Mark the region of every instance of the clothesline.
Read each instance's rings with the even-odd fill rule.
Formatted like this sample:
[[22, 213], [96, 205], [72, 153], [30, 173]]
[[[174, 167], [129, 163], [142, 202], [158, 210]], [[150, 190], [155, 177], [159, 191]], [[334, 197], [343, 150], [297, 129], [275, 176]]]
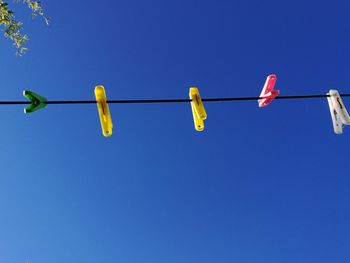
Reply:
[[[125, 100], [107, 100], [106, 102], [110, 104], [136, 104], [141, 103], [139, 104], [152, 103], [187, 103], [193, 101], [190, 99], [127, 99]], [[220, 98], [202, 98], [201, 100], [204, 102], [215, 102], [236, 101], [255, 101], [260, 99], [264, 99], [266, 97], [224, 97]], [[276, 100], [291, 99], [304, 99], [325, 98], [330, 97], [330, 94], [316, 94], [312, 95], [297, 95], [279, 96], [273, 99]], [[50, 101], [46, 101], [42, 103], [46, 104], [96, 104], [96, 100], [54, 100]], [[0, 101], [0, 105], [22, 105], [31, 104], [31, 101]], [[346, 93], [347, 94], [338, 94], [342, 97], [350, 97], [350, 94]]]
[[326, 94], [302, 95], [297, 95], [279, 96], [280, 90], [273, 90], [277, 79], [276, 75], [273, 74], [268, 76], [261, 92], [259, 96], [249, 97], [201, 98], [198, 88], [191, 87], [189, 91], [189, 98], [183, 99], [136, 99], [114, 100], [108, 100], [103, 86], [96, 86], [94, 91], [95, 95], [95, 100], [48, 100], [40, 95], [28, 90], [24, 91], [23, 95], [31, 101], [0, 101], [0, 105], [15, 105], [30, 104], [24, 110], [25, 113], [33, 113], [51, 104], [96, 104], [98, 109], [103, 136], [108, 137], [112, 135], [113, 124], [111, 115], [109, 109], [109, 104], [134, 104], [138, 103], [142, 104], [151, 103], [190, 103], [192, 111], [194, 126], [197, 131], [204, 131], [204, 122], [207, 118], [207, 114], [203, 102], [253, 101], [257, 101], [260, 108], [268, 106], [273, 100], [294, 99], [305, 99], [326, 98], [328, 102], [333, 124], [335, 134], [343, 134], [343, 125], [350, 125], [350, 117], [343, 102], [341, 97], [350, 97], [350, 93], [341, 94], [336, 90], [331, 90]]

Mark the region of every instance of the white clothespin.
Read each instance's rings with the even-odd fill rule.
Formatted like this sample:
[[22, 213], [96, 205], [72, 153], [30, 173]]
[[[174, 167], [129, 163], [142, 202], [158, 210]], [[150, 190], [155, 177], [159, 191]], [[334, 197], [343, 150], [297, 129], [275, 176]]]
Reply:
[[326, 94], [331, 96], [327, 98], [332, 119], [334, 131], [337, 134], [342, 134], [343, 132], [343, 125], [350, 125], [350, 117], [346, 108], [337, 90], [331, 90]]

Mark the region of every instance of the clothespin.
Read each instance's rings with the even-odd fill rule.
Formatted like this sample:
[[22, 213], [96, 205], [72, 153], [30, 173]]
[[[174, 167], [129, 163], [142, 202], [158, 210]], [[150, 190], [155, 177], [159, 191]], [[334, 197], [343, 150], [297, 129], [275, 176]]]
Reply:
[[350, 117], [346, 108], [338, 91], [336, 90], [331, 90], [326, 94], [330, 96], [327, 99], [332, 119], [334, 131], [337, 134], [342, 134], [343, 132], [343, 125], [350, 125]]
[[189, 91], [189, 96], [191, 100], [191, 105], [193, 116], [195, 128], [198, 131], [203, 131], [204, 129], [204, 120], [207, 119], [207, 115], [202, 101], [200, 95], [198, 88], [192, 87], [191, 87]]
[[112, 131], [113, 125], [112, 120], [107, 102], [107, 100], [105, 90], [103, 86], [96, 86], [94, 91], [97, 104], [102, 131], [104, 136], [108, 137], [112, 135]]
[[276, 75], [272, 74], [267, 77], [267, 78], [261, 93], [259, 97], [263, 99], [258, 99], [259, 107], [265, 107], [269, 105], [280, 93], [280, 91], [278, 90], [273, 90], [277, 79]]
[[47, 106], [46, 101], [47, 103], [47, 99], [33, 92], [28, 90], [24, 90], [23, 92], [23, 96], [24, 96], [30, 100], [31, 100], [31, 104], [26, 108], [24, 109], [24, 113], [32, 113], [46, 107]]

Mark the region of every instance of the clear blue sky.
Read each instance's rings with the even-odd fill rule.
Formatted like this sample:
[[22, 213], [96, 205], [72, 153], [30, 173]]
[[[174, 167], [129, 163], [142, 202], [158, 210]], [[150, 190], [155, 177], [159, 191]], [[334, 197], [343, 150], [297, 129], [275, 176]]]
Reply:
[[[290, 101], [275, 101], [267, 108], [259, 109], [256, 101], [229, 103], [206, 103], [208, 118], [204, 133], [194, 131], [190, 104], [136, 105], [110, 105], [114, 126], [113, 138], [102, 137], [96, 105], [69, 106], [52, 105], [32, 115], [24, 115], [22, 106], [1, 107], [0, 240], [0, 263], [61, 263], [92, 262], [115, 263], [243, 263], [350, 262], [350, 233], [349, 154], [350, 128], [341, 136], [334, 135], [326, 99]], [[26, 9], [17, 6], [18, 17], [25, 18], [25, 31], [30, 35], [29, 52], [23, 57], [16, 57], [9, 41], [3, 38], [0, 42], [1, 70], [1, 100], [22, 100], [22, 89], [31, 89], [52, 100], [71, 99], [94, 99], [94, 85], [104, 84], [109, 99], [138, 99], [187, 98], [190, 85], [198, 86], [203, 97], [258, 96], [268, 73], [278, 74], [277, 87], [283, 95], [327, 93], [330, 88], [350, 93], [350, 38], [349, 1], [241, 1], [197, 1], [193, 0], [161, 1], [124, 0], [120, 1], [61, 1], [44, 1], [53, 23], [47, 28], [40, 19], [32, 21]], [[344, 102], [350, 107], [350, 100]]]

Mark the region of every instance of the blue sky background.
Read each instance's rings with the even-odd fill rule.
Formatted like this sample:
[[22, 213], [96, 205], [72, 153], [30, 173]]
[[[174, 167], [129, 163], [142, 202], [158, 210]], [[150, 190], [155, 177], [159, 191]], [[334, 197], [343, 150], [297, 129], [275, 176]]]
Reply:
[[[255, 101], [246, 102], [206, 103], [208, 118], [203, 134], [194, 130], [190, 104], [132, 105], [109, 105], [115, 125], [112, 138], [102, 137], [96, 105], [52, 105], [32, 115], [24, 115], [22, 106], [5, 106], [1, 108], [0, 239], [0, 263], [27, 262], [33, 263], [84, 262], [163, 263], [232, 262], [243, 263], [350, 262], [349, 160], [348, 156], [350, 129], [341, 136], [334, 135], [326, 99], [275, 101], [267, 108], [259, 109]], [[93, 88], [103, 83], [109, 99], [142, 99], [187, 98], [190, 85], [198, 86], [203, 97], [259, 96], [267, 74], [277, 73], [277, 87], [283, 95], [327, 93], [330, 88], [350, 93], [350, 40], [349, 1], [279, 1], [275, 0], [205, 1], [186, 0], [170, 1], [125, 1], [62, 1], [43, 1], [53, 23], [48, 27], [39, 19], [32, 21], [29, 12], [20, 5], [16, 7], [18, 18], [23, 19], [30, 38], [28, 55], [16, 57], [10, 41], [3, 38], [0, 42], [1, 68], [1, 100], [22, 100], [22, 89], [31, 89], [52, 100], [71, 99], [94, 99]], [[350, 107], [350, 100], [344, 102]]]

